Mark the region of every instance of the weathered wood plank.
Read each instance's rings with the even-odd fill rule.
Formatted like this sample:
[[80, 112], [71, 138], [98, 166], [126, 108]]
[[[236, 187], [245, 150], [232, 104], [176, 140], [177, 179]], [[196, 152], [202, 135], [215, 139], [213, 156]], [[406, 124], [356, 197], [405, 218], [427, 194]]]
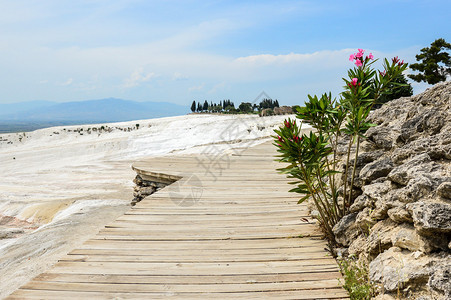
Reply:
[[188, 293], [226, 293], [249, 292], [268, 292], [288, 290], [296, 290], [301, 291], [315, 289], [324, 289], [333, 286], [337, 287], [338, 283], [336, 279], [330, 279], [326, 280], [293, 282], [267, 283], [209, 284], [192, 284], [180, 285], [158, 284], [140, 284], [122, 283], [118, 284], [112, 283], [89, 283], [67, 282], [58, 282], [32, 281], [23, 286], [24, 289], [35, 290], [73, 291], [94, 292], [123, 293], [142, 293], [149, 292], [160, 293], [165, 292]]
[[[182, 179], [146, 198], [114, 222], [110, 223], [94, 237], [62, 258], [55, 266], [28, 283], [11, 295], [8, 299], [154, 299], [166, 298], [215, 299], [237, 298], [254, 299], [346, 299], [348, 295], [337, 283], [341, 276], [336, 262], [325, 249], [327, 245], [304, 205], [296, 205], [298, 197], [287, 192], [290, 188], [285, 177], [275, 172], [279, 165], [274, 160], [274, 146], [263, 144], [251, 149], [239, 150], [227, 157], [225, 167], [218, 170], [209, 165], [215, 157], [198, 157], [188, 156], [151, 159], [135, 163], [133, 167], [137, 172], [165, 180]], [[179, 204], [187, 197], [198, 197], [184, 206]], [[198, 181], [194, 184], [185, 178], [195, 174]], [[201, 194], [193, 194], [193, 189], [201, 190]]]
[[186, 299], [228, 299], [232, 298], [239, 299], [322, 299], [348, 299], [347, 293], [341, 288], [330, 288], [328, 289], [321, 289], [304, 291], [294, 290], [270, 292], [234, 293], [177, 293], [173, 292], [153, 293], [118, 293], [102, 292], [62, 291], [40, 290], [32, 290], [20, 289], [7, 299], [43, 299], [50, 300], [73, 299], [128, 299], [132, 300], [153, 299], [167, 299], [171, 298]]
[[290, 261], [258, 262], [202, 263], [197, 262], [193, 263], [165, 263], [125, 262], [59, 262], [51, 269], [46, 273], [87, 274], [118, 274], [157, 275], [221, 275], [244, 274], [263, 274], [274, 273], [275, 270], [280, 273], [301, 272], [307, 273], [318, 270], [329, 271], [337, 271], [338, 268], [334, 259], [330, 258], [328, 259], [313, 259], [305, 261], [298, 261], [294, 263]]
[[103, 274], [99, 275], [91, 274], [88, 275], [84, 274], [43, 273], [34, 279], [36, 281], [63, 282], [98, 283], [120, 283], [149, 284], [178, 284], [182, 285], [187, 284], [217, 284], [222, 283], [226, 284], [235, 283], [243, 283], [247, 284], [258, 283], [298, 282], [303, 281], [337, 279], [337, 272], [321, 272], [315, 273], [260, 274], [261, 275], [251, 274], [241, 275], [235, 274], [231, 276], [226, 275], [220, 276], [176, 275], [167, 276], [147, 275], [114, 275]]

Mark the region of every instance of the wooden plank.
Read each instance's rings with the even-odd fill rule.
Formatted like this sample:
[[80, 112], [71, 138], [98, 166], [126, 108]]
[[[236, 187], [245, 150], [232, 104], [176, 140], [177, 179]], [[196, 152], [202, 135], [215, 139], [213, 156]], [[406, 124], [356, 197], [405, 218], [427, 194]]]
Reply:
[[34, 279], [36, 281], [63, 282], [96, 283], [120, 283], [122, 282], [138, 284], [199, 284], [215, 284], [222, 283], [226, 284], [235, 283], [243, 283], [247, 284], [260, 283], [298, 282], [304, 281], [337, 279], [337, 272], [324, 272], [319, 272], [302, 273], [268, 274], [262, 274], [258, 275], [252, 274], [241, 275], [235, 274], [231, 276], [226, 275], [220, 276], [176, 275], [167, 276], [147, 275], [143, 276], [137, 275], [117, 275], [103, 274], [99, 275], [91, 274], [88, 275], [84, 274], [43, 273]]
[[[200, 260], [206, 257], [226, 258], [224, 257], [235, 258], [239, 257], [266, 256], [269, 261], [271, 257], [279, 256], [290, 257], [297, 257], [301, 259], [305, 257], [310, 257], [310, 255], [318, 255], [318, 257], [330, 257], [330, 253], [321, 251], [318, 251], [317, 247], [300, 247], [295, 249], [291, 248], [252, 249], [252, 252], [247, 249], [228, 249], [227, 251], [220, 249], [212, 249], [206, 250], [202, 248], [200, 249], [192, 249], [187, 253], [186, 249], [163, 249], [159, 252], [158, 249], [135, 249], [131, 252], [130, 249], [110, 248], [101, 249], [95, 248], [80, 248], [72, 250], [69, 254], [72, 255], [126, 255], [158, 257], [170, 257], [173, 259], [197, 256]], [[199, 258], [200, 254], [204, 257]]]
[[[306, 205], [296, 205], [298, 197], [287, 192], [291, 188], [285, 178], [274, 170], [280, 166], [274, 160], [275, 148], [267, 143], [228, 157], [226, 168], [218, 170], [207, 170], [214, 157], [197, 157], [189, 156], [152, 159], [134, 163], [133, 167], [139, 173], [160, 177], [164, 180], [180, 178], [178, 182], [168, 186], [143, 200], [82, 245], [65, 256], [49, 270], [28, 283], [6, 299], [149, 299], [172, 298], [211, 299], [240, 298], [251, 299], [346, 299], [348, 295], [337, 283], [341, 276], [336, 262], [325, 249], [328, 244], [319, 238], [322, 234], [308, 214]], [[177, 205], [191, 195], [199, 197], [188, 206]], [[193, 185], [187, 178], [194, 174], [200, 183]], [[192, 189], [200, 187], [202, 192], [194, 195]]]
[[204, 253], [194, 252], [189, 255], [181, 255], [178, 253], [177, 257], [171, 256], [167, 256], [163, 253], [156, 253], [153, 255], [113, 255], [108, 253], [104, 253], [95, 255], [91, 254], [75, 255], [68, 255], [60, 259], [59, 261], [75, 262], [138, 262], [161, 263], [193, 263], [197, 262], [201, 263], [212, 262], [258, 262], [281, 261], [296, 261], [316, 259], [327, 259], [331, 258], [323, 253], [304, 253], [301, 255], [286, 255], [265, 253], [260, 255], [256, 254], [250, 255], [213, 255], [210, 253]]
[[22, 288], [32, 290], [44, 290], [67, 291], [100, 292], [119, 293], [141, 293], [150, 292], [159, 293], [171, 291], [178, 293], [226, 293], [249, 292], [268, 292], [286, 290], [299, 290], [297, 291], [316, 289], [324, 289], [334, 285], [337, 286], [337, 279], [327, 279], [329, 280], [307, 281], [294, 282], [268, 283], [208, 284], [193, 284], [179, 285], [157, 284], [140, 284], [122, 283], [118, 284], [112, 283], [88, 283], [31, 281]]
[[326, 271], [339, 271], [334, 259], [330, 258], [328, 259], [314, 259], [306, 261], [298, 261], [294, 263], [290, 261], [258, 262], [203, 263], [171, 263], [121, 262], [59, 262], [50, 270], [46, 273], [86, 274], [119, 274], [128, 275], [132, 274], [143, 275], [217, 275], [248, 274], [259, 274], [301, 272], [307, 273], [318, 270]]
[[80, 248], [99, 248], [128, 249], [147, 249], [150, 251], [153, 249], [169, 250], [170, 249], [205, 249], [203, 250], [219, 249], [225, 251], [233, 249], [248, 249], [248, 251], [252, 251], [255, 249], [270, 249], [293, 248], [293, 251], [297, 251], [295, 249], [306, 247], [314, 247], [320, 251], [324, 251], [324, 249], [327, 245], [325, 241], [309, 237], [303, 238], [266, 239], [248, 240], [224, 240], [220, 242], [213, 240], [194, 241], [187, 240], [182, 243], [178, 241], [164, 240], [166, 241], [134, 241], [133, 244], [125, 240], [107, 240], [94, 237], [83, 244]]
[[166, 299], [170, 298], [195, 299], [228, 299], [232, 298], [241, 299], [324, 299], [348, 299], [347, 293], [341, 288], [335, 288], [311, 290], [301, 292], [297, 290], [279, 291], [274, 292], [230, 293], [177, 293], [173, 292], [155, 293], [115, 293], [105, 292], [61, 291], [39, 290], [31, 290], [23, 289], [19, 290], [6, 299], [43, 299], [50, 300], [73, 299], [128, 299], [132, 300], [153, 299]]

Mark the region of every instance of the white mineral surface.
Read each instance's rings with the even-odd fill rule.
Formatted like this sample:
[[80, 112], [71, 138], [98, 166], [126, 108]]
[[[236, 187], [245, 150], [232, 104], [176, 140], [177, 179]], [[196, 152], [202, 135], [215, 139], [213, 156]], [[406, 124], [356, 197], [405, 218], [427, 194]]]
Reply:
[[0, 297], [4, 297], [51, 266], [62, 256], [88, 239], [127, 210], [133, 197], [133, 179], [135, 175], [130, 167], [133, 161], [151, 156], [183, 155], [193, 153], [217, 153], [235, 147], [248, 147], [268, 140], [274, 129], [281, 125], [286, 116], [259, 117], [254, 115], [206, 115], [202, 114], [156, 119], [104, 124], [53, 127], [32, 132], [5, 134], [0, 135]]

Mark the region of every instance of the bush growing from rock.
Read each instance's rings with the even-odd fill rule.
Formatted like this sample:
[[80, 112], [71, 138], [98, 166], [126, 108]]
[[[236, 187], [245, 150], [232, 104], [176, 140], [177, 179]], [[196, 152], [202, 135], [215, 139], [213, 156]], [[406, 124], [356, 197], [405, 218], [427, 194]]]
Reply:
[[[372, 54], [365, 55], [363, 49], [359, 49], [357, 53], [351, 54], [349, 60], [355, 62], [355, 68], [348, 70], [348, 78], [344, 78], [345, 88], [339, 100], [333, 99], [330, 93], [319, 96], [308, 96], [308, 100], [303, 107], [297, 109], [297, 117], [302, 122], [310, 125], [316, 130], [307, 134], [302, 134], [296, 122], [289, 119], [285, 121], [284, 126], [276, 130], [275, 143], [280, 153], [280, 161], [289, 165], [279, 170], [294, 180], [295, 187], [291, 191], [304, 195], [299, 201], [299, 204], [307, 199], [312, 199], [319, 213], [319, 222], [325, 233], [331, 241], [335, 241], [333, 228], [348, 211], [353, 202], [355, 194], [353, 190], [356, 173], [360, 142], [366, 131], [373, 125], [366, 120], [372, 108], [382, 96], [388, 92], [395, 79], [407, 68], [407, 64], [395, 57], [390, 61], [385, 59], [383, 65], [384, 71], [376, 71], [372, 67], [375, 61]], [[346, 178], [340, 182], [337, 156], [339, 141], [343, 136], [349, 141], [346, 150], [346, 160], [344, 173]], [[389, 174], [390, 169], [382, 168], [379, 173], [367, 175], [372, 177]], [[350, 179], [347, 178], [347, 173], [351, 173]], [[350, 159], [353, 151], [354, 160]], [[342, 196], [338, 191], [341, 186]]]

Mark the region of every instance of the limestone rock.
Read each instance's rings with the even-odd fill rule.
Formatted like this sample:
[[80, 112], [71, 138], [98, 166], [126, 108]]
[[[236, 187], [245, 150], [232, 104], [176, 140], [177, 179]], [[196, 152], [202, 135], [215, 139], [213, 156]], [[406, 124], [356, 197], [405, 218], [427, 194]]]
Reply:
[[415, 227], [421, 234], [426, 235], [432, 235], [438, 233], [451, 233], [451, 205], [442, 203], [433, 203], [429, 202], [427, 203], [420, 201], [421, 202], [412, 203], [407, 205], [406, 208], [411, 212], [413, 219]]
[[272, 109], [268, 108], [264, 109], [259, 113], [260, 118], [261, 117], [274, 115], [274, 111]]
[[451, 182], [444, 182], [440, 184], [437, 189], [437, 194], [445, 198], [450, 199], [451, 199]]
[[[438, 84], [418, 95], [394, 100], [371, 112], [369, 121], [378, 125], [365, 132], [367, 139], [362, 140], [360, 150], [364, 151], [357, 158], [354, 188], [356, 192], [349, 208], [351, 215], [340, 226], [340, 238], [344, 246], [348, 246], [348, 254], [369, 261], [370, 281], [382, 285], [381, 289], [385, 294], [380, 299], [388, 298], [401, 292], [401, 298], [416, 299], [450, 299], [451, 229], [451, 81]], [[345, 161], [349, 138], [338, 140], [340, 161]], [[342, 181], [350, 182], [354, 160], [352, 160], [347, 175], [341, 163]], [[356, 153], [355, 144], [351, 149], [351, 153]], [[339, 195], [343, 196], [343, 191], [339, 189]]]
[[367, 252], [372, 255], [377, 254], [384, 251], [392, 246], [392, 233], [397, 224], [388, 219], [381, 221], [372, 227], [369, 235], [367, 239], [368, 244], [367, 245]]
[[361, 234], [358, 238], [353, 241], [352, 242], [349, 247], [348, 250], [349, 255], [358, 256], [358, 255], [366, 250], [367, 239], [364, 234]]
[[333, 231], [337, 242], [344, 246], [349, 246], [349, 245], [360, 233], [360, 229], [356, 226], [355, 221], [356, 215], [357, 214], [353, 213], [345, 216], [333, 227]]
[[360, 211], [357, 215], [355, 221], [355, 225], [359, 228], [360, 228], [362, 232], [368, 233], [371, 227], [376, 224], [376, 220], [370, 216], [372, 211], [373, 210], [367, 207]]
[[434, 249], [426, 239], [419, 235], [417, 233], [414, 227], [410, 225], [404, 224], [396, 228], [396, 229], [392, 234], [391, 238], [393, 246], [395, 246], [403, 249], [407, 249], [413, 252], [416, 251], [420, 251], [425, 253], [429, 253]]
[[392, 170], [394, 166], [390, 158], [385, 158], [383, 159], [374, 161], [374, 162], [368, 164], [362, 168], [359, 174], [359, 178], [366, 183], [369, 183], [378, 178], [387, 176]]
[[401, 251], [401, 249], [397, 247], [393, 247], [378, 255], [369, 265], [369, 277], [371, 281], [383, 284], [384, 290], [391, 292], [408, 287], [414, 287], [417, 285], [426, 284], [433, 271], [431, 265], [434, 260], [432, 257], [424, 256], [415, 257], [415, 254], [408, 251]]
[[350, 212], [355, 213], [353, 212], [358, 212], [362, 210], [366, 207], [373, 207], [374, 205], [374, 200], [369, 197], [368, 195], [364, 194], [362, 194], [355, 199], [353, 204], [350, 207]]
[[393, 141], [393, 137], [391, 135], [392, 133], [390, 129], [385, 127], [372, 127], [366, 132], [366, 136], [370, 141], [374, 142], [377, 147], [382, 149], [389, 150], [392, 148]]
[[370, 215], [371, 217], [372, 218], [376, 220], [381, 220], [386, 218], [387, 217], [387, 213], [390, 208], [390, 204], [383, 200], [377, 200], [375, 204], [375, 209], [372, 211]]
[[404, 186], [407, 185], [410, 180], [417, 177], [419, 173], [420, 174], [430, 173], [436, 166], [432, 163], [430, 158], [427, 153], [423, 153], [412, 158], [405, 163], [395, 168], [388, 174], [388, 178], [392, 181]]
[[[360, 173], [362, 168], [369, 163], [370, 163], [378, 159], [383, 155], [383, 151], [379, 150], [379, 151], [364, 152], [359, 154], [357, 158], [356, 165], [355, 179], [354, 186], [359, 187], [361, 187], [363, 183], [359, 176]], [[349, 185], [350, 184], [352, 176], [355, 158], [351, 158], [349, 164], [348, 172], [346, 177], [348, 181]], [[344, 162], [342, 166], [342, 171], [344, 175], [345, 169], [345, 164]], [[343, 179], [341, 180], [344, 180], [344, 176]]]
[[275, 107], [274, 110], [274, 114], [279, 115], [292, 114], [293, 112], [293, 108], [289, 106], [282, 106], [280, 107]]
[[390, 209], [387, 212], [388, 215], [391, 220], [397, 223], [405, 223], [403, 222], [413, 223], [413, 220], [411, 215], [405, 208], [401, 207], [394, 207]]
[[440, 264], [434, 268], [434, 271], [430, 277], [428, 283], [428, 285], [431, 289], [443, 294], [446, 296], [442, 299], [451, 299], [451, 258], [438, 263]]
[[390, 191], [391, 186], [391, 182], [389, 180], [385, 180], [380, 182], [375, 182], [371, 184], [363, 186], [362, 189], [362, 195], [358, 196], [354, 201], [350, 208], [350, 212], [358, 212], [366, 208], [374, 208], [376, 201], [383, 199], [385, 194]]

